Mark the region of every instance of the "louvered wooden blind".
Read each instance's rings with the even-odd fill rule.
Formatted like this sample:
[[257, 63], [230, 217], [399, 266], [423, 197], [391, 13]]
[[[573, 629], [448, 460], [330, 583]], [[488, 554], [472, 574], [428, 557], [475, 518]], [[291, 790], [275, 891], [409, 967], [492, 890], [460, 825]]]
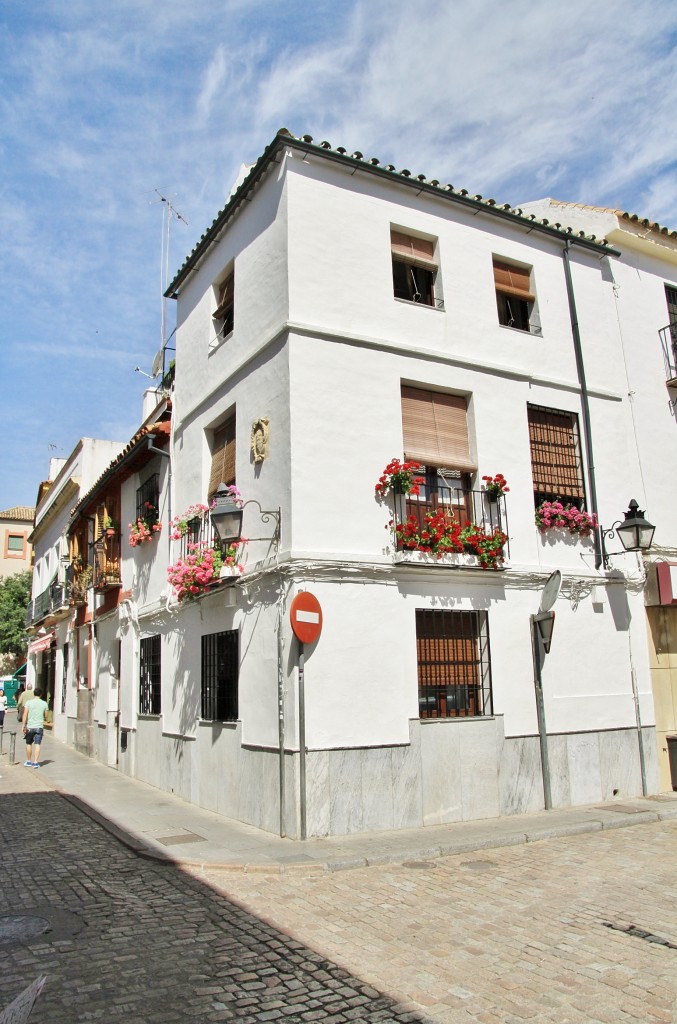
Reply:
[[395, 231], [391, 231], [391, 247], [393, 256], [431, 268], [436, 268], [437, 264], [434, 257], [434, 242], [426, 240]]
[[475, 471], [477, 467], [470, 454], [467, 421], [467, 405], [465, 397], [434, 392], [402, 385], [402, 414], [405, 457], [429, 466], [445, 467], [470, 472]]
[[533, 406], [528, 406], [528, 415], [534, 492], [540, 500], [559, 497], [581, 499], [585, 498], [580, 452], [577, 415]]
[[529, 269], [516, 267], [498, 260], [494, 259], [493, 264], [495, 288], [502, 293], [518, 297], [528, 302], [535, 302], [535, 296], [531, 291], [530, 279], [531, 274]]
[[220, 427], [214, 431], [212, 451], [212, 460], [208, 493], [209, 501], [215, 495], [220, 483], [228, 485], [235, 482], [235, 455], [236, 451], [235, 438], [236, 419], [234, 414]]

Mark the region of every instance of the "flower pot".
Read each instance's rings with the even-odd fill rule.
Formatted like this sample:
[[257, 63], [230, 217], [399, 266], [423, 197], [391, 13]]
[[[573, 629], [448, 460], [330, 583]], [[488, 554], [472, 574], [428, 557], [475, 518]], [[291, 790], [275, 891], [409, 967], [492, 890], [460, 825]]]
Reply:
[[497, 491], [490, 490], [486, 490], [485, 492], [487, 499], [490, 503], [497, 503], [499, 495]]
[[116, 532], [115, 528], [109, 527], [110, 528], [106, 528], [105, 533], [106, 537], [114, 537], [116, 533]]

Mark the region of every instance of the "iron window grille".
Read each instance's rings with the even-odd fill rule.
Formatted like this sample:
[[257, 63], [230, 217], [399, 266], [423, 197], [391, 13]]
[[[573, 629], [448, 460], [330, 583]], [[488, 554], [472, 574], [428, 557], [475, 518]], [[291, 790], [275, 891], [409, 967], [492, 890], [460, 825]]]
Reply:
[[148, 714], [157, 715], [161, 714], [161, 635], [156, 635], [140, 640], [140, 671], [139, 710], [141, 714]]
[[543, 502], [560, 500], [581, 510], [585, 510], [585, 493], [578, 416], [574, 413], [531, 405], [527, 405], [535, 508]]
[[[152, 519], [156, 522], [159, 508], [159, 474], [155, 473], [144, 482], [136, 491], [136, 519], [140, 518], [149, 521]], [[154, 511], [154, 515], [149, 516], [149, 504]]]
[[238, 717], [239, 638], [239, 631], [230, 630], [202, 636], [201, 679], [201, 716], [203, 720], [224, 721], [236, 721]]
[[422, 609], [416, 610], [416, 634], [418, 673], [419, 718], [426, 719], [493, 715], [493, 706], [488, 619], [487, 612]]

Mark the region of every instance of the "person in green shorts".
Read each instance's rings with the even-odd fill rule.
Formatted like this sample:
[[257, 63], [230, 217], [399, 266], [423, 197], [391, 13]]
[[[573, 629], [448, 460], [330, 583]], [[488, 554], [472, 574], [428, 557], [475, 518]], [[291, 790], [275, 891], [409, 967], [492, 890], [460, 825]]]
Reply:
[[23, 727], [25, 738], [27, 759], [24, 763], [24, 767], [40, 768], [38, 759], [43, 736], [45, 714], [48, 710], [48, 704], [42, 698], [42, 692], [39, 688], [34, 690], [34, 697], [25, 704]]

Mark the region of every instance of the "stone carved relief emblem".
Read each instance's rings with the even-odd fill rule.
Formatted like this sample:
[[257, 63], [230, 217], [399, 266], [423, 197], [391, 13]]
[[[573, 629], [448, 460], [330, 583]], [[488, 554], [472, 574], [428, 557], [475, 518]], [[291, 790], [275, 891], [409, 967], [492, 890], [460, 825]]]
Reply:
[[265, 417], [252, 422], [250, 445], [254, 463], [258, 464], [264, 461], [268, 454], [269, 434], [269, 418]]

